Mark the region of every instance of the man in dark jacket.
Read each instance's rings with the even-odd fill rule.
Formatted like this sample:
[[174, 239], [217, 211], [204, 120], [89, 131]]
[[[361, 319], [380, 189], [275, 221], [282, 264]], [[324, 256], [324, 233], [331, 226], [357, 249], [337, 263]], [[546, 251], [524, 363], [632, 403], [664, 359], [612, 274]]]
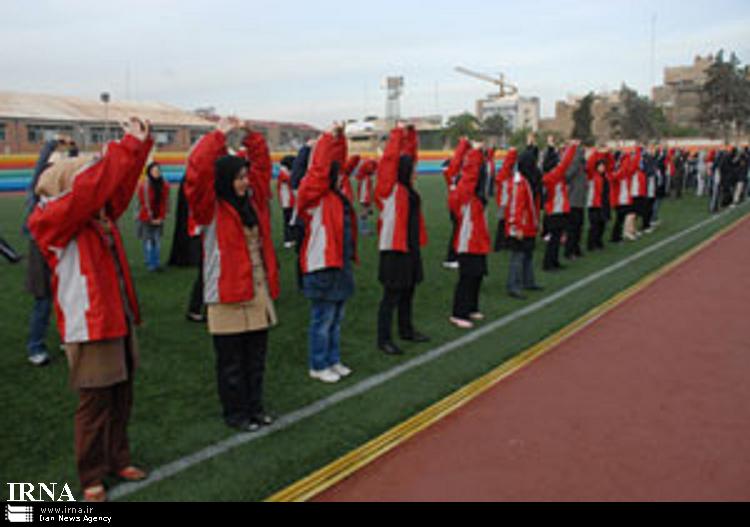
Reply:
[[580, 148], [577, 153], [573, 163], [566, 174], [566, 179], [568, 187], [570, 206], [570, 212], [568, 217], [567, 232], [567, 236], [564, 255], [568, 259], [573, 259], [583, 256], [580, 245], [581, 235], [584, 222], [584, 211], [586, 204], [587, 191], [588, 187], [586, 173], [585, 148]]

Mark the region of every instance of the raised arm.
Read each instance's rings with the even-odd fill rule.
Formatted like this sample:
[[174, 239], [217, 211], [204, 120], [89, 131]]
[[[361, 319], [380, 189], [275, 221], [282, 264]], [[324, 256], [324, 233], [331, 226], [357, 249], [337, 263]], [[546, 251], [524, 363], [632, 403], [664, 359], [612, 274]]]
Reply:
[[120, 183], [115, 189], [106, 205], [108, 214], [113, 220], [117, 220], [126, 211], [135, 192], [140, 177], [154, 143], [153, 139], [149, 133], [145, 140], [140, 142], [133, 166], [124, 176]]
[[471, 149], [471, 144], [467, 138], [461, 138], [454, 152], [453, 158], [452, 158], [448, 167], [444, 172], [444, 176], [446, 180], [446, 184], [450, 185], [452, 181], [460, 172], [464, 158], [469, 150]]
[[457, 185], [456, 189], [460, 204], [466, 203], [475, 192], [482, 164], [484, 161], [484, 157], [480, 149], [471, 149], [467, 155], [461, 171], [461, 178]]
[[226, 153], [226, 136], [222, 130], [217, 129], [201, 138], [194, 146], [188, 157], [185, 178], [184, 190], [190, 211], [197, 225], [209, 225], [213, 219], [216, 204], [215, 187], [215, 163], [217, 159]]
[[403, 140], [404, 130], [401, 128], [394, 128], [391, 132], [377, 171], [377, 179], [375, 191], [376, 198], [380, 200], [387, 198], [391, 193], [398, 178], [399, 161]]
[[413, 125], [410, 125], [405, 128], [401, 141], [401, 155], [406, 155], [412, 158], [414, 168], [416, 169], [418, 162], [418, 149], [419, 151], [418, 137], [416, 129]]
[[562, 180], [565, 176], [572, 163], [577, 150], [577, 144], [573, 143], [567, 147], [562, 160], [558, 165], [543, 176], [544, 183], [549, 184], [554, 184]]
[[253, 202], [258, 206], [265, 204], [272, 199], [271, 185], [272, 173], [272, 162], [268, 146], [266, 140], [262, 134], [258, 132], [250, 132], [244, 137], [243, 144], [246, 149], [246, 156], [250, 163], [249, 178], [250, 185], [253, 190], [252, 197]]
[[36, 206], [29, 219], [29, 229], [41, 249], [64, 248], [86, 223], [103, 208], [116, 190], [135, 168], [142, 147], [142, 141], [129, 133], [121, 141], [110, 143], [103, 158], [93, 164], [86, 166], [75, 176], [70, 191], [54, 198], [44, 199]]
[[331, 164], [333, 160], [334, 148], [335, 139], [331, 133], [325, 133], [318, 140], [312, 152], [312, 160], [306, 175], [303, 180], [298, 190], [297, 199], [297, 206], [299, 211], [303, 211], [308, 208], [314, 206], [330, 189], [329, 173]]
[[[502, 165], [495, 178], [496, 187], [499, 189], [504, 182], [513, 175], [513, 170], [519, 154], [515, 148], [511, 148], [508, 152], [504, 160]], [[502, 192], [498, 191], [496, 194], [496, 200], [499, 206], [502, 199]]]

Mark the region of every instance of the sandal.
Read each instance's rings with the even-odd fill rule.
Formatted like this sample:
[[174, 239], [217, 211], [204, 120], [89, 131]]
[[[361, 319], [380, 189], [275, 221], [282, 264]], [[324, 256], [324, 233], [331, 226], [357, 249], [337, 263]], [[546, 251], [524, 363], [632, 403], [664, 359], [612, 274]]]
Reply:
[[105, 489], [103, 485], [99, 484], [99, 485], [89, 487], [83, 490], [83, 501], [88, 502], [105, 502], [107, 498]]
[[147, 475], [145, 471], [133, 466], [129, 466], [117, 472], [117, 476], [124, 480], [129, 481], [140, 481], [146, 479]]

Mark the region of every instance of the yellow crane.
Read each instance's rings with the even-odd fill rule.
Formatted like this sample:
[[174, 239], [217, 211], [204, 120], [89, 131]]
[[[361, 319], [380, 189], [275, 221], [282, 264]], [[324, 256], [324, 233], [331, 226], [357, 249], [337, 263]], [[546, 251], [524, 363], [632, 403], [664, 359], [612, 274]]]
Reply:
[[501, 72], [498, 77], [494, 77], [473, 71], [459, 66], [460, 67], [455, 67], [455, 71], [463, 74], [469, 76], [494, 84], [499, 87], [499, 92], [488, 95], [488, 98], [492, 100], [503, 98], [509, 96], [515, 95], [519, 92], [517, 86], [511, 84], [505, 81], [505, 77]]

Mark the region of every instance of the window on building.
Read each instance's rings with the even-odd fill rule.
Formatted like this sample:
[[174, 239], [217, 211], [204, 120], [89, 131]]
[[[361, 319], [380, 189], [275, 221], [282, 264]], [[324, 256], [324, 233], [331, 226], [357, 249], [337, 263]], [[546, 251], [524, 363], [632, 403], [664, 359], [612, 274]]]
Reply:
[[178, 131], [174, 129], [155, 128], [153, 131], [153, 135], [155, 142], [159, 145], [170, 145], [175, 143]]
[[0, 123], [0, 141], [5, 141], [6, 139], [6, 130], [5, 123]]
[[190, 141], [191, 145], [196, 143], [202, 136], [206, 134], [210, 130], [193, 129], [191, 130], [190, 131]]
[[60, 134], [73, 135], [73, 127], [68, 125], [27, 125], [27, 140], [31, 143], [38, 143], [52, 139], [53, 139], [56, 134]]
[[93, 144], [104, 144], [111, 141], [121, 139], [124, 135], [124, 131], [115, 124], [108, 127], [100, 126], [89, 128], [89, 142]]

